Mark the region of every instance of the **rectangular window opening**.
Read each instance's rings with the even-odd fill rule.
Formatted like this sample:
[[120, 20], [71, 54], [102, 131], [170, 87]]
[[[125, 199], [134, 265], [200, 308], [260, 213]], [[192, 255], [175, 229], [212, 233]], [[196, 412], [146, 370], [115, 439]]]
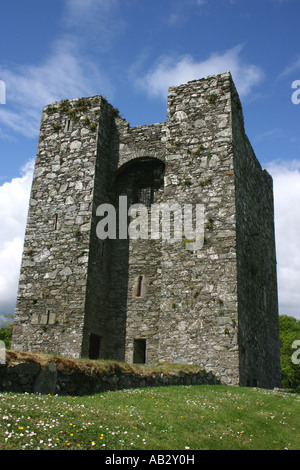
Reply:
[[55, 232], [58, 228], [58, 215], [56, 214], [55, 217], [54, 228]]
[[134, 342], [133, 361], [133, 363], [138, 364], [145, 364], [146, 362], [146, 340], [144, 339], [135, 339]]
[[101, 337], [97, 335], [93, 334], [90, 334], [89, 347], [89, 359], [98, 359], [100, 356], [100, 343]]

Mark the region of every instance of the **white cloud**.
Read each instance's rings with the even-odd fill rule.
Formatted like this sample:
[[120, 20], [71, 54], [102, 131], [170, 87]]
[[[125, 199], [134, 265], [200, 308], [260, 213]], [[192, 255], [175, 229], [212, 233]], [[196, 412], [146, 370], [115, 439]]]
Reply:
[[38, 134], [42, 107], [54, 101], [62, 99], [70, 99], [89, 95], [98, 92], [99, 88], [111, 92], [111, 86], [108, 81], [95, 65], [86, 58], [82, 58], [76, 53], [74, 45], [70, 41], [66, 40], [56, 41], [53, 47], [51, 55], [42, 63], [38, 65], [21, 66], [13, 70], [0, 67], [0, 72], [6, 84], [7, 92], [6, 106], [0, 108], [0, 122], [14, 131], [19, 132], [29, 137], [33, 137]]
[[[119, 0], [66, 0], [65, 5], [65, 15], [64, 19], [65, 23], [69, 26], [79, 25], [84, 23], [86, 26], [86, 22], [97, 21], [99, 29], [103, 27], [104, 19], [114, 11], [119, 5]], [[103, 18], [99, 17], [100, 12]]]
[[66, 0], [65, 5], [63, 21], [66, 27], [72, 30], [72, 36], [80, 36], [80, 42], [79, 47], [89, 44], [93, 48], [93, 52], [100, 50], [105, 52], [109, 49], [112, 42], [126, 27], [126, 23], [120, 13], [121, 9], [119, 0]]
[[261, 82], [264, 78], [264, 74], [261, 68], [253, 64], [246, 63], [241, 59], [240, 55], [243, 45], [239, 45], [223, 53], [213, 53], [207, 60], [197, 61], [191, 56], [187, 54], [180, 58], [176, 57], [165, 56], [160, 58], [152, 69], [144, 77], [136, 79], [137, 85], [147, 90], [150, 95], [165, 98], [167, 94], [167, 90], [169, 86], [175, 86], [196, 79], [203, 78], [207, 76], [230, 71], [237, 87], [240, 96], [244, 96], [250, 93], [253, 87]]
[[277, 127], [261, 133], [255, 136], [253, 140], [254, 142], [258, 142], [263, 141], [266, 139], [272, 139], [285, 138], [284, 132], [282, 128]]
[[4, 313], [13, 313], [15, 305], [23, 245], [28, 207], [33, 171], [33, 162], [31, 161], [21, 170], [21, 176], [13, 179], [9, 182], [7, 182], [0, 186], [0, 218], [1, 222], [0, 231], [0, 315]]
[[300, 55], [294, 62], [286, 67], [285, 68], [279, 75], [277, 78], [278, 80], [284, 78], [293, 74], [299, 71], [300, 67]]
[[13, 131], [29, 137], [37, 137], [39, 130], [42, 107], [55, 101], [66, 99], [71, 99], [99, 93], [109, 98], [113, 96], [113, 89], [106, 70], [102, 68], [100, 61], [96, 62], [90, 58], [89, 50], [92, 46], [93, 52], [104, 49], [107, 53], [109, 41], [122, 29], [123, 20], [114, 13], [118, 4], [119, 0], [66, 0], [62, 21], [66, 28], [61, 36], [53, 41], [50, 53], [43, 61], [37, 64], [30, 64], [6, 67], [0, 65], [0, 75], [6, 86], [6, 106], [0, 107], [0, 124]]
[[300, 161], [275, 161], [268, 164], [267, 169], [273, 178], [274, 190], [275, 218], [277, 255], [277, 266], [279, 297], [280, 313], [300, 318], [300, 239], [299, 235], [300, 231]]

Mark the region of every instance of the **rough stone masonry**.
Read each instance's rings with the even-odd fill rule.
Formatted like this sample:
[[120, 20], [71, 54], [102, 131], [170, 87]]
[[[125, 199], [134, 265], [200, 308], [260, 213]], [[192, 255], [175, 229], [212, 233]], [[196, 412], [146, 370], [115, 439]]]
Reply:
[[[75, 358], [83, 357], [112, 359], [138, 363], [172, 362], [197, 364], [219, 377], [222, 383], [246, 386], [274, 387], [280, 385], [278, 310], [272, 178], [261, 167], [245, 134], [241, 103], [229, 72], [169, 88], [166, 122], [132, 128], [102, 96], [53, 103], [43, 109], [36, 161], [31, 193], [15, 317], [12, 349], [36, 352], [42, 351]], [[167, 240], [162, 238], [138, 239], [123, 237], [100, 239], [97, 235], [97, 208], [104, 203], [116, 206], [116, 222], [119, 216], [118, 205], [120, 196], [126, 196], [129, 204], [142, 203], [150, 212], [152, 204], [202, 204], [205, 211], [203, 248], [187, 251], [187, 238]]]

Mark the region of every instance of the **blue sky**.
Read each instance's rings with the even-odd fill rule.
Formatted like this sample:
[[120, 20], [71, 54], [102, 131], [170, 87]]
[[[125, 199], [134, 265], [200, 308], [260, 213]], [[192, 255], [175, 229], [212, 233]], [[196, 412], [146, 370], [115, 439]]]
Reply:
[[230, 69], [241, 99], [244, 113], [246, 133], [262, 166], [268, 169], [274, 180], [280, 312], [300, 318], [300, 244], [299, 240], [300, 218], [300, 105], [292, 103], [292, 83], [300, 79], [300, 57], [299, 30], [300, 0], [53, 0], [49, 2], [38, 0], [11, 0], [0, 5], [0, 79], [6, 86], [5, 103], [0, 105], [0, 314], [14, 309], [33, 165], [37, 145], [42, 107], [56, 100], [77, 98], [94, 94], [105, 96], [133, 126], [166, 121], [167, 87]]

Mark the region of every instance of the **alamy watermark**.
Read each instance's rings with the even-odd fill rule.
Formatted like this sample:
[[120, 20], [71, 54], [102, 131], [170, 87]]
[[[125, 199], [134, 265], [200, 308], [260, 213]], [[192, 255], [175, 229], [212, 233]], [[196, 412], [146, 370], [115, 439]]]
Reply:
[[184, 240], [186, 250], [198, 250], [202, 248], [204, 244], [204, 233], [205, 213], [203, 204], [184, 204], [182, 205], [175, 201], [168, 203], [155, 203], [149, 208], [142, 204], [133, 204], [128, 208], [127, 196], [119, 196], [119, 205], [117, 209], [111, 204], [102, 204], [97, 208], [96, 215], [103, 218], [97, 223], [96, 232], [99, 239], [103, 240], [107, 238], [112, 239], [132, 239], [130, 240], [147, 239], [156, 240], [160, 239], [172, 242], [179, 240]]
[[4, 81], [2, 80], [0, 80], [0, 105], [2, 104], [6, 104], [6, 86]]
[[292, 84], [292, 89], [296, 89], [292, 94], [291, 99], [293, 104], [298, 105], [296, 104], [300, 104], [300, 80], [294, 80]]
[[2, 341], [0, 341], [0, 365], [2, 365], [6, 363], [6, 350], [5, 343]]
[[300, 358], [297, 356], [300, 356], [300, 340], [295, 340], [292, 345], [292, 349], [297, 349], [292, 355], [292, 360], [293, 364], [298, 365], [300, 362]]

